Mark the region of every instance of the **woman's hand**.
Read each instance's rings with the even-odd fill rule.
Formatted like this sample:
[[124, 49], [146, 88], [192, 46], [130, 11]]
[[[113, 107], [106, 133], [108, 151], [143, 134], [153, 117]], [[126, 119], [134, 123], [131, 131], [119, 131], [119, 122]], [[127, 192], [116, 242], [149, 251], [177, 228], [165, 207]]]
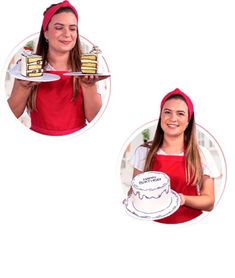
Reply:
[[15, 82], [15, 84], [21, 87], [26, 89], [30, 89], [34, 86], [36, 86], [40, 84], [40, 82], [36, 82], [24, 80], [16, 79]]
[[98, 80], [99, 82], [100, 78], [98, 76], [90, 75], [86, 75], [84, 76], [79, 76], [81, 82], [81, 86], [87, 88], [85, 87], [89, 87], [95, 85]]
[[127, 194], [128, 198], [130, 197], [133, 191], [132, 187], [129, 188], [131, 189], [129, 189]]
[[122, 202], [123, 205], [127, 206], [128, 202], [127, 203], [127, 199], [124, 199]]
[[183, 206], [185, 203], [185, 198], [183, 194], [181, 193], [179, 193], [180, 199], [180, 206]]

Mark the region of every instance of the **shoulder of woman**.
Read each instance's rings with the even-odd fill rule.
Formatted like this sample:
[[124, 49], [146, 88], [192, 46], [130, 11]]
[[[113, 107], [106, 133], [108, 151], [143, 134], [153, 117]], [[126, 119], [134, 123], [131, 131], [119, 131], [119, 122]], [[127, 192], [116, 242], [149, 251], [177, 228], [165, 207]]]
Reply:
[[204, 173], [209, 175], [210, 176], [215, 178], [220, 176], [220, 173], [217, 166], [214, 158], [210, 151], [206, 148], [202, 146], [199, 146], [199, 149], [201, 158], [202, 166], [204, 170]]
[[145, 161], [149, 148], [145, 147], [141, 145], [136, 148], [130, 161], [130, 162], [132, 166], [140, 171], [143, 171], [144, 169]]
[[148, 150], [149, 149], [145, 147], [141, 145], [137, 147], [134, 153], [134, 156], [140, 158], [138, 159], [142, 159], [146, 157]]
[[206, 147], [199, 145], [199, 149], [200, 155], [204, 157], [205, 158], [209, 156], [211, 157], [212, 156], [210, 152]]

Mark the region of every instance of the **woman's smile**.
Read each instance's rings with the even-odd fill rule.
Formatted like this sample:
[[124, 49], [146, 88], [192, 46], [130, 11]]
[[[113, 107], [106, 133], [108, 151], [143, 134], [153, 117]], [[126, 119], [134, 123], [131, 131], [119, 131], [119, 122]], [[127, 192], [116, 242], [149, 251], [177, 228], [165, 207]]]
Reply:
[[178, 128], [180, 126], [177, 124], [167, 124], [168, 127], [174, 129], [174, 128]]
[[67, 45], [69, 45], [72, 41], [59, 40], [60, 43]]

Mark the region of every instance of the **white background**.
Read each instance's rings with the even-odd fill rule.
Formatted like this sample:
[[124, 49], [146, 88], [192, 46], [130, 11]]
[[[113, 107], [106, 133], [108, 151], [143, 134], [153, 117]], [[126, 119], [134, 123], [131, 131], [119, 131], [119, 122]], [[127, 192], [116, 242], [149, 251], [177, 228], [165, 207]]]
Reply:
[[[108, 106], [101, 118], [91, 128], [80, 134], [57, 138], [40, 135], [28, 130], [14, 118], [6, 102], [4, 87], [4, 71], [10, 55], [17, 44], [40, 29], [43, 11], [52, 1], [5, 1], [1, 9], [0, 24], [1, 28], [0, 61], [1, 65], [0, 104], [0, 128], [1, 132], [0, 153], [0, 278], [63, 277], [209, 277], [234, 276], [233, 256], [227, 252], [234, 250], [234, 211], [235, 179], [233, 174], [234, 160], [234, 105], [233, 96], [235, 92], [235, 32], [234, 1], [225, 0], [171, 1], [147, 0], [143, 1], [71, 0], [78, 10], [80, 34], [91, 40], [102, 49], [112, 74], [112, 91]], [[137, 220], [127, 215], [122, 206], [123, 193], [119, 177], [120, 162], [123, 146], [133, 132], [142, 125], [158, 117], [160, 101], [165, 93], [177, 87], [189, 94], [195, 105], [197, 123], [204, 127], [216, 138], [226, 157], [228, 176], [225, 192], [216, 208], [206, 217], [197, 223], [172, 226]]]

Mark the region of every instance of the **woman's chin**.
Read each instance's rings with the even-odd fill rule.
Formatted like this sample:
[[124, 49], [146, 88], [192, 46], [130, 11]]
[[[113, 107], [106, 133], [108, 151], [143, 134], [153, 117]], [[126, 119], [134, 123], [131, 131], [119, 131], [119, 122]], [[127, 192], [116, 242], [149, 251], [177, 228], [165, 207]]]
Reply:
[[169, 137], [177, 137], [182, 135], [183, 134], [176, 130], [168, 130], [164, 132], [166, 136], [167, 135]]
[[58, 52], [65, 53], [70, 52], [73, 48], [73, 46], [69, 45], [62, 45], [64, 44], [60, 45], [60, 46], [57, 50]]

